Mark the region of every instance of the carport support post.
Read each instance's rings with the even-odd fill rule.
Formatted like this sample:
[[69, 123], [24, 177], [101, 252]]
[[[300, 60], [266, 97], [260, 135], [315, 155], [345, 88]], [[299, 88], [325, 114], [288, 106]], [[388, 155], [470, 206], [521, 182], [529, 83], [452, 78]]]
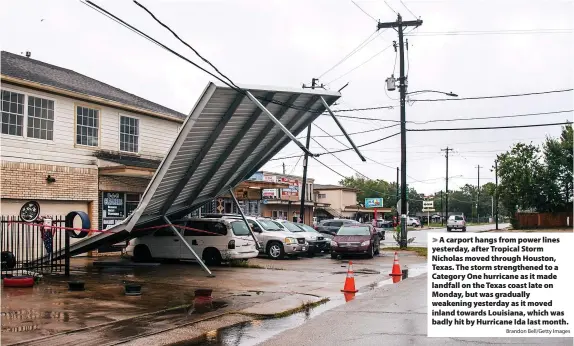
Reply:
[[65, 232], [64, 230], [65, 242], [65, 276], [68, 277], [70, 276], [70, 235], [68, 230], [66, 230]]
[[215, 277], [215, 276], [209, 269], [202, 260], [192, 248], [189, 244], [177, 229], [165, 215], [164, 214], [163, 219], [163, 220], [169, 225], [171, 229], [180, 239], [186, 246], [192, 254], [196, 259], [199, 264], [201, 265], [202, 269], [208, 273], [208, 277]]
[[256, 250], [260, 250], [259, 244], [257, 239], [254, 234], [242, 210], [239, 205], [238, 201], [235, 196], [232, 189], [230, 187], [229, 192], [239, 212], [249, 231], [252, 237], [255, 242]]

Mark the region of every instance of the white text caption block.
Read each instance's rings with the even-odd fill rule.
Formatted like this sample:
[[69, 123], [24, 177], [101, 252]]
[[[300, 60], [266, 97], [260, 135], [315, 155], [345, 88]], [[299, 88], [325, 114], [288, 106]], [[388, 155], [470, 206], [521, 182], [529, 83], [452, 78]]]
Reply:
[[462, 234], [428, 233], [428, 337], [572, 337], [574, 290], [574, 233], [486, 233]]

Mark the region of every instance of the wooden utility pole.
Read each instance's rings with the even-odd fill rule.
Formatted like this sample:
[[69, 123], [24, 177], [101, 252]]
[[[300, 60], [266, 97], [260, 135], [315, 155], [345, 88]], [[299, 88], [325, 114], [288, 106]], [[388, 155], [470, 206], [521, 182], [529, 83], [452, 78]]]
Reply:
[[441, 149], [441, 151], [445, 151], [446, 155], [445, 154], [446, 160], [446, 180], [445, 195], [446, 193], [445, 202], [445, 218], [447, 221], [448, 223], [448, 199], [449, 195], [448, 184], [448, 162], [449, 152], [453, 150], [453, 149], [448, 147], [444, 149]]
[[401, 143], [401, 218], [401, 231], [400, 248], [407, 248], [407, 227], [406, 223], [407, 209], [407, 197], [406, 154], [406, 111], [405, 106], [406, 100], [407, 79], [405, 75], [404, 52], [404, 29], [407, 27], [417, 27], [424, 23], [420, 19], [413, 21], [403, 21], [401, 15], [397, 13], [397, 20], [393, 22], [377, 23], [377, 30], [385, 28], [393, 28], [398, 32], [399, 44], [400, 78], [399, 79], [400, 105]]
[[477, 223], [480, 223], [479, 213], [480, 199], [480, 170], [481, 166], [479, 164], [477, 167], [478, 174], [477, 187], [477, 200], [476, 204], [477, 212]]

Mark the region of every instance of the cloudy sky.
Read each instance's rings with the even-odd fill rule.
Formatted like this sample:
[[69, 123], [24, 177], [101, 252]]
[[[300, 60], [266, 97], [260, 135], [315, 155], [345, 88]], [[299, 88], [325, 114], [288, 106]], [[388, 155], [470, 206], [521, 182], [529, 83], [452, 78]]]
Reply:
[[[391, 44], [398, 36], [390, 29], [375, 36], [376, 20], [393, 21], [399, 11], [407, 21], [421, 17], [423, 25], [408, 36], [408, 91], [429, 89], [456, 93], [463, 97], [513, 94], [572, 88], [574, 80], [573, 1], [549, 0], [486, 0], [480, 1], [384, 0], [310, 0], [140, 1], [237, 83], [297, 87], [316, 76], [333, 91], [348, 83], [338, 107], [342, 109], [382, 106], [396, 106], [388, 110], [350, 112], [345, 115], [379, 120], [342, 119], [347, 132], [357, 132], [389, 126], [399, 119], [398, 91], [385, 92], [385, 79], [399, 70]], [[1, 48], [14, 53], [31, 51], [33, 58], [74, 70], [187, 114], [209, 80], [207, 75], [77, 1], [19, 1], [3, 2], [0, 14]], [[481, 182], [494, 181], [490, 169], [496, 155], [518, 141], [541, 143], [547, 135], [558, 136], [561, 128], [556, 126], [521, 129], [435, 132], [409, 132], [407, 138], [409, 183], [425, 194], [444, 189], [445, 159], [440, 148], [453, 147], [449, 162], [450, 186], [455, 187], [469, 183], [476, 184], [477, 165], [481, 165]], [[568, 110], [573, 108], [574, 93], [483, 100], [417, 102], [407, 107], [407, 120], [417, 122], [432, 120], [495, 116]], [[400, 136], [361, 149], [365, 156], [378, 162], [363, 162], [352, 152], [337, 154], [338, 158], [366, 176], [394, 181], [396, 177], [395, 167], [400, 165]], [[200, 62], [193, 54], [131, 1], [94, 0], [98, 4], [193, 60]], [[510, 118], [418, 124], [409, 123], [408, 128], [477, 127], [573, 121], [573, 113]], [[337, 183], [342, 177], [311, 161], [308, 175], [320, 183]], [[302, 174], [302, 161], [293, 158], [268, 162], [264, 169], [280, 172], [284, 162], [287, 173]], [[398, 127], [352, 136], [358, 145], [396, 133]], [[349, 176], [356, 173], [332, 156], [323, 156], [322, 160], [342, 175]], [[332, 119], [322, 116], [316, 123], [330, 134], [341, 135]], [[344, 147], [332, 138], [317, 137], [321, 144], [330, 150]], [[334, 69], [329, 70], [369, 36], [370, 42]], [[276, 157], [299, 154], [298, 148], [291, 144]], [[439, 94], [420, 94], [417, 99], [444, 98]], [[312, 152], [324, 151], [312, 142]], [[313, 135], [325, 135], [314, 127]]]

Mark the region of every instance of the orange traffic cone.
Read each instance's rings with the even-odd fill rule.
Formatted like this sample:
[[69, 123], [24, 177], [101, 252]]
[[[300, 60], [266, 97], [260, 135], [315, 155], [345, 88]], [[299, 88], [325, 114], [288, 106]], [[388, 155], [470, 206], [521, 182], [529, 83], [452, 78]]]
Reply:
[[392, 270], [392, 272], [388, 275], [393, 276], [402, 276], [402, 271], [401, 271], [397, 252], [395, 252]]
[[402, 277], [400, 276], [394, 275], [393, 277], [392, 275], [392, 280], [394, 284], [395, 284], [401, 281]]
[[348, 271], [343, 290], [340, 290], [345, 293], [355, 293], [359, 291], [355, 289], [355, 284], [354, 275], [352, 267], [352, 261], [349, 261], [349, 264]]
[[346, 302], [348, 302], [354, 299], [355, 297], [355, 293], [344, 293], [345, 301]]

